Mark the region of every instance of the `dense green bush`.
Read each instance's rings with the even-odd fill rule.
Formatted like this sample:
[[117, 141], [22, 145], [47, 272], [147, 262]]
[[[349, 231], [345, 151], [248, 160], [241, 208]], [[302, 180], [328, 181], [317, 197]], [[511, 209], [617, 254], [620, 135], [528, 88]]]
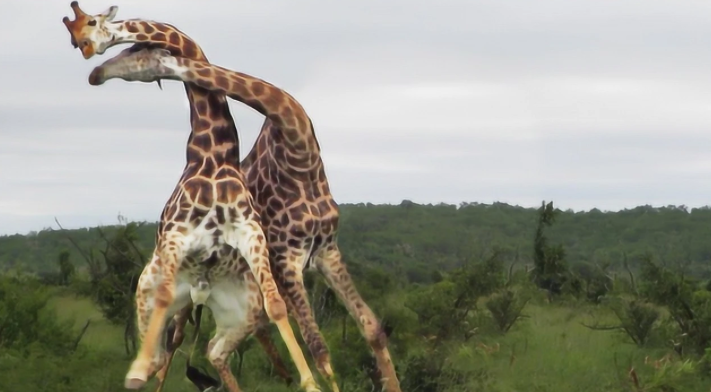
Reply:
[[530, 298], [524, 298], [516, 291], [509, 289], [505, 289], [489, 297], [486, 306], [490, 313], [496, 325], [500, 332], [505, 333], [519, 320], [525, 316], [521, 313], [528, 302]]

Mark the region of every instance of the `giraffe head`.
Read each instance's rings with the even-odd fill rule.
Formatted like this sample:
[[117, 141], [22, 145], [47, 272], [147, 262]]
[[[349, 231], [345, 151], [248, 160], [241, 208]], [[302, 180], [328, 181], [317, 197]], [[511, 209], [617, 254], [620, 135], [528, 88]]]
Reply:
[[71, 21], [67, 16], [63, 17], [63, 22], [67, 28], [71, 35], [71, 42], [74, 47], [80, 49], [85, 59], [91, 58], [94, 54], [103, 54], [104, 52], [116, 38], [117, 30], [110, 22], [114, 19], [118, 10], [118, 6], [112, 6], [102, 13], [95, 15], [89, 15], [80, 9], [77, 1], [72, 1], [70, 5], [75, 15], [75, 20]]
[[101, 85], [110, 79], [117, 78], [127, 81], [136, 81], [150, 83], [155, 81], [160, 83], [160, 79], [172, 79], [181, 80], [176, 76], [187, 70], [179, 62], [178, 58], [171, 55], [169, 50], [157, 48], [148, 48], [138, 44], [124, 50], [114, 57], [94, 68], [89, 77], [89, 83], [92, 85]]

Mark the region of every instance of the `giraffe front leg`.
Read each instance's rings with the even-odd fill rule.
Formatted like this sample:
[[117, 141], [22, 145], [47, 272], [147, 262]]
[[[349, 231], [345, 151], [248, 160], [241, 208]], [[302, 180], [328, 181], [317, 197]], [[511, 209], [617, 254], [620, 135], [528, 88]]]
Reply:
[[294, 333], [288, 321], [286, 304], [279, 293], [270, 268], [266, 239], [257, 219], [252, 219], [241, 223], [231, 234], [228, 238], [228, 244], [237, 249], [247, 262], [256, 280], [264, 299], [264, 308], [270, 320], [276, 324], [280, 334], [285, 343], [301, 377], [301, 387], [308, 392], [320, 392], [309, 367], [295, 337]]
[[180, 312], [173, 317], [173, 324], [174, 328], [173, 333], [168, 335], [167, 359], [165, 363], [155, 376], [159, 379], [159, 384], [155, 392], [161, 392], [166, 378], [176, 351], [182, 344], [185, 336], [184, 332], [186, 323], [192, 310], [192, 306], [189, 304], [179, 311]]
[[162, 254], [154, 258], [150, 264], [146, 266], [139, 282], [139, 286], [136, 293], [136, 301], [141, 344], [137, 357], [133, 362], [125, 378], [125, 389], [140, 389], [147, 381], [150, 375], [165, 363], [165, 353], [160, 343], [160, 339], [168, 314], [168, 308], [174, 303], [176, 291], [176, 271], [179, 264], [177, 255], [173, 252], [161, 252]]
[[381, 382], [386, 392], [401, 392], [400, 386], [387, 345], [387, 337], [375, 315], [359, 294], [345, 266], [342, 262], [340, 251], [336, 245], [331, 245], [320, 254], [316, 261], [317, 266], [326, 279], [328, 284], [336, 293], [358, 325], [361, 332], [373, 351], [381, 377]]

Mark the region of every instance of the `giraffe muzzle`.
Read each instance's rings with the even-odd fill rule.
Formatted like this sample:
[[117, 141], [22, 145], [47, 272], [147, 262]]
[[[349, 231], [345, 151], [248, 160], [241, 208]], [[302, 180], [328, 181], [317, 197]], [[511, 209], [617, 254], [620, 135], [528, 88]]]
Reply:
[[102, 85], [106, 80], [104, 70], [101, 66], [98, 66], [93, 69], [88, 78], [88, 81], [90, 85], [95, 86]]

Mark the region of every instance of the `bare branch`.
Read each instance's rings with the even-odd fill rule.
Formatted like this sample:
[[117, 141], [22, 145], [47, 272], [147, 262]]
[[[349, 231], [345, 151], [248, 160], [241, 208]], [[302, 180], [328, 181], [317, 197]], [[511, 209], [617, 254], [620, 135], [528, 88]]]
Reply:
[[509, 267], [507, 280], [504, 286], [509, 287], [512, 282], [513, 272], [515, 266], [519, 261], [519, 247], [517, 246], [514, 260], [513, 261]]
[[[143, 269], [144, 265], [135, 261], [135, 258], [127, 254], [117, 247], [114, 243], [114, 241], [110, 240], [101, 228], [97, 228], [98, 232], [107, 245], [107, 252], [108, 250], [108, 246], [112, 248], [127, 260], [135, 266]], [[144, 257], [136, 247], [132, 240], [126, 240], [137, 252], [140, 258]], [[104, 252], [104, 257], [106, 258], [106, 252]]]
[[628, 263], [627, 254], [625, 251], [623, 254], [623, 265], [626, 270], [629, 274], [631, 287], [633, 292], [638, 296], [639, 294], [637, 290], [636, 284], [635, 282], [634, 275], [631, 270]]
[[[71, 243], [79, 252], [86, 261], [87, 263], [91, 265], [94, 261], [90, 254], [87, 254], [85, 250], [80, 247], [72, 237], [67, 234], [65, 234], [65, 238], [67, 238]], [[54, 219], [57, 224], [62, 232], [66, 232], [67, 230], [62, 227], [62, 226], [56, 217]]]
[[72, 352], [76, 351], [77, 348], [79, 344], [87, 330], [90, 324], [91, 320], [92, 319], [88, 319], [86, 323], [82, 329], [80, 333], [75, 340], [72, 347]]

